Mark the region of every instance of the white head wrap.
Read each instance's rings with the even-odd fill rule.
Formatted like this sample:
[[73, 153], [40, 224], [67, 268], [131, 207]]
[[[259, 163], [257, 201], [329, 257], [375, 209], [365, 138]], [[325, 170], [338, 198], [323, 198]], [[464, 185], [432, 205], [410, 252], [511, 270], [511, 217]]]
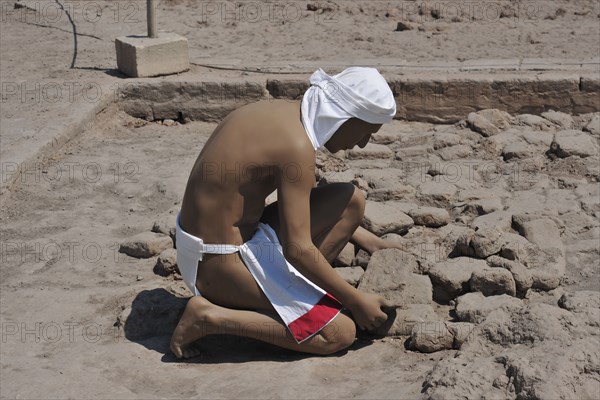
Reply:
[[390, 123], [396, 112], [396, 103], [392, 92], [384, 78], [375, 68], [351, 67], [334, 76], [329, 76], [321, 69], [317, 70], [310, 78], [311, 87], [305, 93], [301, 104], [302, 122], [315, 150], [323, 147], [344, 122], [353, 117], [374, 124]]

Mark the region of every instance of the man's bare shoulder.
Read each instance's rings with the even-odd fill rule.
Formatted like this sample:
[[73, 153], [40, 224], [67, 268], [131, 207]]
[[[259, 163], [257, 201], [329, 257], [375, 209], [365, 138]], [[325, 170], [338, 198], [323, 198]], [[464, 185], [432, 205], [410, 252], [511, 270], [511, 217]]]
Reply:
[[300, 122], [299, 127], [294, 124], [293, 126], [288, 124], [281, 129], [281, 133], [286, 139], [286, 144], [282, 149], [282, 156], [284, 161], [291, 160], [302, 162], [304, 164], [311, 165], [315, 163], [316, 154], [311, 142], [306, 133], [301, 123]]
[[264, 141], [265, 146], [271, 148], [278, 153], [283, 161], [296, 160], [307, 160], [314, 159], [315, 152], [302, 124], [300, 117], [299, 102], [295, 101], [277, 100], [268, 100], [255, 103], [245, 107], [242, 113], [238, 114], [238, 118], [243, 118], [246, 123], [252, 123], [252, 129], [256, 135], [258, 140]]

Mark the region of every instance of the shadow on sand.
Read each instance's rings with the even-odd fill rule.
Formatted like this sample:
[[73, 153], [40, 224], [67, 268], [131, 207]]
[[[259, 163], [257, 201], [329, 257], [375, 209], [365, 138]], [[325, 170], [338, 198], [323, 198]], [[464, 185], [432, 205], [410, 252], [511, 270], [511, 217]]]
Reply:
[[[179, 297], [162, 288], [141, 291], [133, 301], [130, 308], [126, 309], [123, 316], [124, 322], [123, 328], [125, 337], [128, 341], [135, 342], [149, 349], [163, 354], [162, 362], [179, 362], [213, 364], [220, 363], [242, 363], [260, 361], [278, 361], [282, 362], [299, 360], [316, 356], [283, 349], [256, 340], [230, 335], [210, 335], [203, 338], [194, 344], [201, 350], [201, 355], [185, 361], [177, 360], [169, 348], [170, 338], [183, 312], [188, 299]], [[358, 339], [351, 347], [344, 351], [327, 357], [338, 357], [372, 344], [372, 336], [360, 334]]]

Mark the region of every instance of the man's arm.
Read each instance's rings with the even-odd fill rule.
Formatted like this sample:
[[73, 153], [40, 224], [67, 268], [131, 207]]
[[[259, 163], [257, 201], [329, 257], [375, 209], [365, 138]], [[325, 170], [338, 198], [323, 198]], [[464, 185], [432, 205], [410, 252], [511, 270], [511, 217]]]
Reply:
[[345, 281], [331, 266], [313, 243], [310, 230], [310, 194], [315, 182], [314, 175], [315, 166], [314, 153], [310, 147], [309, 152], [300, 151], [300, 156], [296, 153], [295, 161], [290, 161], [282, 164], [279, 172], [278, 195], [280, 230], [280, 239], [286, 259], [307, 278], [320, 287], [334, 296], [346, 307], [351, 310], [360, 328], [365, 329], [371, 329], [386, 321], [387, 315], [380, 310], [385, 301], [379, 296], [362, 293]]
[[310, 194], [315, 182], [314, 173], [310, 168], [315, 163], [305, 163], [287, 162], [280, 171], [279, 176], [278, 195], [280, 230], [280, 239], [286, 259], [291, 263], [304, 275], [310, 280], [334, 296], [344, 304], [355, 296], [357, 290], [346, 282], [333, 269], [313, 243], [310, 230]]

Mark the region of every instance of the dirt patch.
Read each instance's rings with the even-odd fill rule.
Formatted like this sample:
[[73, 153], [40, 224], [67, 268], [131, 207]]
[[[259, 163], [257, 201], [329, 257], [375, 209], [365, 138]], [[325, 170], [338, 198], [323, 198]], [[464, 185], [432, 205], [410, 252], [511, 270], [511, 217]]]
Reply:
[[[336, 385], [335, 397], [419, 398], [424, 383], [429, 395], [441, 390], [439, 377], [457, 353], [466, 359], [480, 355], [504, 354], [503, 363], [492, 362], [490, 375], [478, 380], [474, 375], [468, 383], [477, 394], [495, 387], [496, 375], [514, 374], [513, 391], [501, 391], [508, 397], [540, 392], [539, 386], [526, 387], [529, 377], [518, 375], [523, 368], [539, 368], [545, 361], [533, 360], [531, 365], [521, 365], [511, 349], [493, 338], [485, 353], [476, 346], [496, 320], [485, 320], [466, 340], [465, 350], [458, 350], [454, 331], [449, 349], [428, 355], [404, 348], [409, 334], [381, 339], [363, 335], [345, 355], [326, 358], [309, 357], [285, 352], [252, 341], [228, 337], [212, 338], [204, 342], [205, 355], [191, 364], [173, 364], [168, 348], [169, 334], [189, 293], [181, 281], [154, 273], [157, 256], [140, 260], [120, 253], [118, 245], [134, 234], [151, 231], [160, 218], [174, 218], [191, 166], [215, 125], [197, 122], [184, 124], [142, 123], [112, 107], [101, 114], [91, 128], [51, 156], [36, 174], [26, 174], [3, 204], [1, 216], [3, 225], [2, 312], [8, 346], [3, 346], [4, 378], [13, 383], [3, 387], [3, 396], [37, 398], [62, 395], [68, 382], [73, 397], [103, 393], [105, 397], [174, 396], [260, 397], [271, 396], [329, 397], [332, 385]], [[563, 292], [576, 293], [584, 287], [598, 292], [597, 235], [598, 195], [592, 190], [598, 179], [597, 157], [552, 159], [546, 155], [548, 146], [540, 142], [525, 159], [498, 160], [491, 152], [499, 151], [500, 135], [514, 135], [513, 141], [528, 137], [531, 127], [508, 125], [489, 138], [457, 126], [395, 121], [381, 131], [378, 137], [386, 137], [388, 152], [375, 154], [368, 147], [349, 158], [343, 153], [320, 156], [321, 173], [330, 181], [346, 177], [362, 185], [368, 197], [375, 193], [375, 204], [386, 204], [404, 212], [402, 219], [426, 210], [440, 213], [443, 207], [453, 218], [432, 226], [412, 226], [398, 238], [407, 244], [406, 251], [419, 260], [411, 275], [428, 280], [429, 267], [450, 256], [462, 232], [466, 232], [476, 216], [471, 211], [492, 212], [494, 207], [474, 204], [497, 196], [500, 208], [515, 215], [531, 215], [536, 210], [556, 225], [566, 249], [566, 277], [555, 291], [529, 289], [524, 301], [528, 308], [542, 302], [559, 311], [558, 298]], [[438, 157], [454, 146], [466, 146], [489, 158], [482, 161], [456, 153], [458, 158], [444, 160]], [[539, 165], [526, 180], [514, 178], [519, 163]], [[433, 304], [438, 321], [452, 321], [451, 307]], [[594, 313], [572, 316], [583, 327], [594, 322]], [[94, 382], [80, 380], [82, 370], [94, 371]], [[458, 291], [480, 290], [467, 279]], [[378, 192], [387, 189], [392, 200], [377, 201]], [[404, 151], [415, 144], [432, 148], [428, 151]], [[402, 151], [411, 156], [403, 161], [388, 157]], [[471, 175], [451, 175], [465, 166], [471, 167]], [[533, 327], [528, 309], [524, 308], [519, 315]], [[300, 382], [311, 382], [311, 393], [302, 390]], [[432, 200], [440, 210], [421, 208]], [[426, 243], [437, 245], [432, 259]], [[423, 144], [410, 139], [431, 135]], [[452, 388], [459, 395], [461, 377]], [[409, 186], [412, 190], [392, 190], [396, 186]], [[505, 272], [501, 279], [512, 281], [511, 273]], [[586, 375], [585, 386], [590, 387], [592, 375]], [[535, 340], [527, 349], [538, 351]], [[477, 188], [489, 188], [477, 197]], [[476, 309], [465, 315], [483, 315]], [[365, 263], [349, 258], [350, 265]], [[36, 386], [25, 384], [35, 377]], [[549, 131], [558, 135], [558, 126]], [[491, 314], [497, 319], [504, 314]]]

